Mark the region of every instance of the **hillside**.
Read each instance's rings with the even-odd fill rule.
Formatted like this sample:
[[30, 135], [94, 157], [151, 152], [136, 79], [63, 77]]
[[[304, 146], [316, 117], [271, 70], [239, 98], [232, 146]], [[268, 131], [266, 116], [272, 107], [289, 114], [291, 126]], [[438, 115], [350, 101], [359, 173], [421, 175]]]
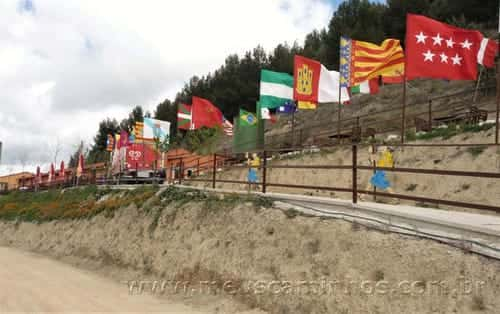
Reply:
[[[277, 209], [266, 199], [248, 198], [234, 195], [216, 196], [195, 191], [187, 192], [170, 188], [163, 191], [154, 190], [86, 192], [86, 201], [81, 201], [81, 208], [88, 208], [88, 202], [94, 201], [104, 210], [89, 212], [79, 218], [65, 218], [63, 210], [57, 216], [54, 211], [50, 221], [10, 216], [13, 221], [0, 221], [0, 244], [41, 253], [108, 276], [119, 282], [138, 280], [164, 282], [186, 282], [188, 289], [175, 292], [170, 284], [162, 291], [157, 287], [154, 293], [157, 297], [180, 301], [195, 307], [210, 308], [213, 313], [450, 313], [495, 313], [500, 305], [495, 291], [500, 284], [497, 274], [500, 270], [500, 263], [475, 255], [466, 254], [457, 249], [431, 241], [368, 230], [361, 226], [340, 221], [289, 215]], [[56, 193], [35, 202], [43, 209], [55, 197], [62, 201], [74, 200], [74, 194]], [[210, 292], [199, 292], [197, 282], [215, 282]], [[136, 199], [115, 207], [120, 198]], [[6, 209], [0, 198], [0, 212]], [[157, 195], [148, 198], [153, 191]], [[35, 212], [43, 216], [45, 211]]]
[[[267, 183], [275, 183], [347, 188], [351, 186], [352, 174], [351, 170], [295, 169], [272, 168], [273, 165], [350, 165], [352, 161], [351, 147], [342, 146], [311, 150], [307, 149], [287, 154], [274, 154], [273, 159], [268, 162]], [[439, 199], [454, 200], [480, 204], [500, 205], [500, 183], [498, 179], [490, 179], [463, 177], [445, 177], [438, 175], [430, 175], [399, 173], [389, 173], [388, 176], [395, 193]], [[497, 172], [500, 168], [500, 148], [490, 147], [396, 147], [394, 155], [396, 162], [396, 167], [426, 169], [436, 169], [491, 172]], [[458, 130], [438, 129], [434, 132], [420, 135], [422, 139], [410, 142], [428, 144], [445, 142], [452, 144], [479, 143], [492, 142], [494, 138], [494, 126], [486, 124], [482, 127], [472, 128], [467, 132]], [[275, 187], [268, 187], [268, 192], [274, 192], [293, 193], [333, 197], [347, 199], [352, 199], [351, 193], [335, 192], [308, 189]], [[217, 175], [218, 180], [237, 180], [246, 182], [248, 169], [244, 168], [233, 168], [220, 171]], [[371, 171], [358, 171], [358, 189], [373, 189], [368, 183], [371, 176]], [[369, 166], [368, 157], [369, 145], [361, 145], [358, 151], [358, 164]], [[246, 190], [247, 186], [243, 184], [225, 183], [217, 183], [217, 188]], [[428, 207], [451, 208], [446, 206], [401, 200], [401, 203]], [[211, 186], [211, 183], [190, 182], [189, 184]], [[378, 196], [377, 201], [382, 202], [391, 201]], [[458, 208], [452, 208], [458, 210], [465, 210]], [[261, 172], [258, 178], [262, 178]]]
[[[432, 99], [432, 119], [446, 116], [455, 111], [464, 112], [473, 106], [490, 112], [489, 119], [494, 119], [495, 106], [495, 84], [493, 73], [486, 72], [475, 95], [476, 82], [450, 82], [435, 80], [423, 80], [409, 82], [407, 92], [406, 125], [406, 131], [414, 130], [414, 122], [415, 116], [428, 121], [429, 111], [429, 100]], [[378, 95], [354, 95], [350, 104], [343, 105], [341, 111], [341, 133], [349, 133], [358, 123], [364, 135], [370, 127], [377, 134], [377, 138], [381, 141], [389, 134], [400, 136], [401, 131], [403, 90], [401, 84], [395, 84], [382, 86]], [[328, 137], [337, 133], [338, 123], [338, 104], [320, 104], [317, 110], [302, 110], [295, 114], [295, 129], [292, 134], [292, 116], [281, 116], [276, 124], [266, 123], [266, 148], [281, 148], [295, 146], [319, 146], [336, 144], [335, 140]], [[367, 136], [363, 136], [366, 141]]]

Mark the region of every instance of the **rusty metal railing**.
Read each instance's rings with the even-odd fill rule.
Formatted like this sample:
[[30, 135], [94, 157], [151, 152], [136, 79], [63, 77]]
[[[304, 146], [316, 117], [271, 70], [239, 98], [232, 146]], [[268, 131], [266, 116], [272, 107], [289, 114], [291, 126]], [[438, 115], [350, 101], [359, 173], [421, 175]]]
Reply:
[[[332, 165], [328, 164], [316, 165], [305, 164], [285, 165], [279, 165], [268, 162], [273, 153], [278, 153], [284, 151], [290, 151], [290, 148], [284, 149], [262, 150], [263, 162], [259, 167], [252, 167], [262, 169], [262, 177], [261, 181], [254, 184], [260, 187], [262, 192], [266, 193], [268, 187], [276, 187], [307, 190], [332, 191], [339, 192], [352, 193], [352, 202], [357, 203], [361, 194], [385, 197], [433, 204], [500, 212], [500, 204], [496, 205], [484, 204], [468, 202], [439, 198], [391, 193], [380, 191], [359, 189], [358, 178], [360, 172], [365, 171], [375, 172], [376, 171], [384, 171], [396, 173], [409, 173], [423, 175], [458, 177], [480, 178], [485, 179], [496, 179], [500, 180], [500, 172], [469, 171], [438, 169], [425, 169], [402, 167], [378, 167], [374, 164], [371, 166], [360, 165], [358, 162], [358, 148], [362, 144], [351, 144], [349, 145], [342, 145], [344, 148], [349, 146], [352, 154], [352, 163], [349, 165]], [[286, 169], [309, 170], [318, 169], [328, 171], [352, 171], [352, 178], [350, 186], [338, 187], [339, 186], [310, 185], [296, 184], [292, 182], [279, 183], [272, 181], [273, 177], [267, 170], [270, 169]], [[214, 162], [210, 178], [185, 178], [185, 182], [202, 182], [211, 183], [212, 188], [216, 187], [217, 183], [225, 183], [245, 185], [249, 185], [249, 181], [221, 179], [217, 175], [217, 166]], [[438, 144], [434, 145], [428, 144], [394, 144], [393, 147], [471, 147], [475, 146], [484, 147], [500, 147], [498, 144]], [[253, 166], [242, 164], [226, 166], [221, 172], [236, 169], [249, 169]], [[299, 151], [303, 148], [297, 148]]]

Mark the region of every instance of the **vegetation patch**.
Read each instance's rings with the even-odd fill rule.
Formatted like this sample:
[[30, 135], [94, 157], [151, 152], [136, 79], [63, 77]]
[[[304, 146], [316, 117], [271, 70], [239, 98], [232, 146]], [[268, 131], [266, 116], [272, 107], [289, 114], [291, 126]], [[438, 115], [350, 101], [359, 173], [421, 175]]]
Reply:
[[[447, 126], [449, 127], [443, 128], [436, 128], [429, 132], [421, 133], [415, 135], [414, 138], [416, 140], [428, 140], [438, 138], [448, 139], [454, 136], [464, 133], [476, 133], [489, 130], [495, 126], [493, 123], [486, 123], [481, 125], [466, 125], [468, 124], [461, 125], [451, 124]], [[410, 137], [406, 137], [410, 140], [411, 134], [407, 134], [407, 136], [410, 135]]]
[[409, 184], [406, 188], [405, 190], [409, 192], [411, 191], [415, 191], [418, 186], [418, 184]]
[[57, 189], [46, 191], [32, 193], [26, 192], [14, 192], [0, 198], [0, 219], [39, 222], [61, 219], [67, 219], [90, 218], [104, 211], [106, 215], [111, 215], [116, 209], [133, 204], [140, 207], [157, 192], [157, 188], [151, 187], [143, 187], [133, 190], [128, 191], [108, 190], [100, 190], [95, 186], [89, 186], [85, 187], [63, 190]]
[[252, 205], [257, 212], [260, 208], [270, 208], [274, 204], [270, 199], [258, 196], [233, 194], [225, 195], [210, 193], [194, 189], [181, 189], [174, 187], [169, 187], [159, 193], [159, 186], [147, 186], [125, 191], [121, 190], [99, 189], [95, 186], [84, 187], [64, 190], [57, 189], [32, 193], [19, 191], [0, 197], [0, 219], [14, 221], [42, 222], [63, 219], [72, 219], [89, 218], [101, 213], [108, 217], [113, 217], [115, 211], [133, 204], [144, 212], [153, 216], [153, 221], [149, 231], [154, 232], [164, 208], [168, 205], [175, 202], [175, 207], [179, 208], [189, 202], [202, 202], [203, 216], [223, 210], [228, 210], [245, 203]]
[[471, 154], [474, 157], [476, 157], [483, 153], [486, 148], [485, 146], [476, 146], [472, 147], [469, 147], [467, 150], [467, 152]]

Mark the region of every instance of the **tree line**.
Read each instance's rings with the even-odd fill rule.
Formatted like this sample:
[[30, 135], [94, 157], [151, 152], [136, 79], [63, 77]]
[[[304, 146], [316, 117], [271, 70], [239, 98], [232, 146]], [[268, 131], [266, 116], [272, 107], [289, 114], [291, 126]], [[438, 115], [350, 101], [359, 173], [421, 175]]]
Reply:
[[129, 131], [136, 121], [142, 121], [144, 115], [171, 122], [171, 135], [175, 140], [177, 133], [177, 104], [182, 103], [190, 103], [193, 95], [208, 99], [217, 105], [229, 121], [238, 114], [240, 107], [249, 111], [254, 111], [259, 95], [260, 72], [262, 68], [293, 74], [293, 58], [296, 53], [319, 61], [331, 70], [338, 70], [340, 36], [344, 35], [359, 40], [380, 43], [386, 38], [397, 38], [404, 44], [407, 13], [422, 14], [459, 27], [478, 29], [485, 31], [496, 29], [498, 21], [498, 0], [387, 0], [387, 4], [373, 3], [368, 0], [349, 0], [340, 4], [337, 10], [333, 15], [327, 27], [313, 31], [306, 36], [303, 43], [280, 43], [268, 54], [260, 45], [240, 56], [236, 54], [229, 55], [221, 66], [213, 72], [201, 76], [195, 75], [189, 79], [173, 100], [166, 99], [157, 105], [153, 114], [144, 111], [141, 106], [135, 106], [128, 118], [120, 122], [115, 119], [106, 118], [100, 124], [87, 158], [89, 162], [106, 161], [105, 153], [107, 134], [116, 133], [123, 129]]

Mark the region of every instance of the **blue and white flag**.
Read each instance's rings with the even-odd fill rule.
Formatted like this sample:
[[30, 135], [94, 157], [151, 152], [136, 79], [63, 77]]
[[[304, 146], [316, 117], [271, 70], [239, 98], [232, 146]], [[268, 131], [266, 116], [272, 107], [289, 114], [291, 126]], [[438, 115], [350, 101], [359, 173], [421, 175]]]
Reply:
[[276, 111], [279, 114], [291, 114], [297, 111], [297, 109], [296, 105], [292, 102], [286, 102], [286, 103], [278, 107]]

